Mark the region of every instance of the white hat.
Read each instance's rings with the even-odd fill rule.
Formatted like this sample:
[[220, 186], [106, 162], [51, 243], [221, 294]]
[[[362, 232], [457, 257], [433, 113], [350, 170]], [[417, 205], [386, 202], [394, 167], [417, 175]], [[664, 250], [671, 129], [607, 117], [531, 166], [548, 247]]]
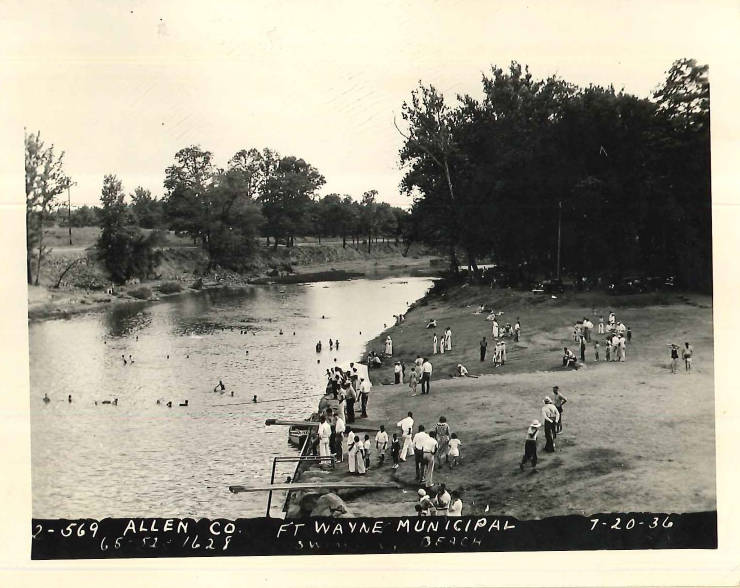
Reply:
[[530, 426], [531, 427], [538, 428], [541, 426], [538, 420], [534, 420]]
[[548, 396], [546, 396], [544, 400], [544, 403], [548, 404], [552, 403], [552, 399]]
[[426, 492], [423, 488], [418, 490], [418, 494], [421, 498], [422, 497], [426, 495]]

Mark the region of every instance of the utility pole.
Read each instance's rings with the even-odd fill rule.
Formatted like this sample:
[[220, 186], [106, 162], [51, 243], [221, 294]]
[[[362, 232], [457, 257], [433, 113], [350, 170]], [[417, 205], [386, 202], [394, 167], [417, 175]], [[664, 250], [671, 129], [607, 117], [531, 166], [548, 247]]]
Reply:
[[558, 201], [558, 222], [557, 245], [557, 256], [556, 279], [560, 281], [560, 276], [561, 266], [560, 262], [561, 246], [561, 228], [562, 206], [562, 201]]
[[72, 238], [71, 215], [71, 200], [70, 189], [71, 185], [69, 182], [67, 187], [68, 195], [68, 223], [69, 241], [69, 245], [72, 246]]

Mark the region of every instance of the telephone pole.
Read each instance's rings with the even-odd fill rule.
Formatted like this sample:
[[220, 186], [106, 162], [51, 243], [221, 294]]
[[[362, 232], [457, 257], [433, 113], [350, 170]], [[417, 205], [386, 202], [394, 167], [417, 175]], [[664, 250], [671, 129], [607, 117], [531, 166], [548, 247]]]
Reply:
[[557, 256], [556, 279], [560, 281], [560, 276], [561, 266], [560, 262], [561, 246], [561, 227], [562, 205], [562, 201], [558, 201], [558, 222], [557, 245]]

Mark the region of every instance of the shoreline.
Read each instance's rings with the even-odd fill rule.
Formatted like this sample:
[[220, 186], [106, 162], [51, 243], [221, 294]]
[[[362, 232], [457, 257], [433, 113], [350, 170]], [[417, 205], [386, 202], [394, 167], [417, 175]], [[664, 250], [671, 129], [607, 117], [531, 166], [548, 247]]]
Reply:
[[[368, 341], [360, 362], [371, 348], [378, 351], [389, 333], [394, 340], [394, 357], [410, 367], [417, 353], [429, 356], [434, 367], [431, 396], [412, 395], [408, 384], [392, 385], [392, 360], [370, 371], [373, 384], [366, 419], [357, 419], [355, 424], [376, 427], [384, 423], [390, 438], [408, 409], [414, 412], [415, 423], [431, 429], [442, 413], [462, 440], [463, 463], [454, 470], [436, 466], [434, 481], [462, 491], [465, 516], [490, 512], [526, 520], [571, 514], [588, 515], [599, 512], [690, 512], [716, 509], [713, 437], [690, 443], [692, 427], [713, 428], [714, 414], [712, 315], [712, 296], [677, 292], [616, 296], [595, 293], [573, 293], [555, 299], [530, 293], [473, 286], [453, 286], [445, 293], [431, 291], [412, 305], [403, 324], [390, 326]], [[362, 478], [366, 483], [394, 481], [400, 488], [336, 491], [352, 516], [413, 516], [419, 485], [414, 479], [413, 458], [392, 471], [390, 456], [379, 466], [372, 436], [371, 466]], [[590, 347], [586, 363], [580, 370], [565, 370], [560, 364], [561, 347], [572, 345], [572, 322], [585, 315], [607, 314], [613, 308], [636, 333], [628, 348], [626, 364], [605, 361], [595, 362]], [[538, 470], [518, 470], [527, 425], [540, 415], [542, 400], [556, 383], [570, 402], [554, 454], [543, 453], [544, 431], [540, 431]], [[523, 325], [520, 343], [507, 339], [507, 363], [497, 369], [490, 361], [480, 362], [478, 344], [484, 334], [490, 342], [490, 322], [474, 312], [478, 302], [492, 303], [510, 323], [519, 315]], [[671, 376], [664, 341], [686, 335], [701, 354], [692, 374]], [[427, 318], [437, 318], [438, 334], [449, 325], [453, 331], [453, 351], [431, 356], [431, 332], [424, 329]], [[353, 480], [344, 461], [331, 471], [309, 466], [301, 473], [302, 482]], [[295, 491], [285, 516], [302, 516], [299, 505], [305, 491]], [[466, 366], [473, 378], [452, 377], [457, 362]], [[688, 469], [697, 473], [687, 485], [682, 472]], [[657, 423], [652, 405], [664, 407]], [[656, 474], [670, 481], [656, 486]]]
[[[327, 281], [341, 281], [362, 278], [371, 278], [402, 273], [406, 275], [438, 275], [430, 263], [434, 256], [423, 256], [407, 257], [389, 256], [378, 259], [370, 259], [359, 263], [355, 260], [301, 265], [295, 267], [293, 273], [282, 273], [274, 276], [266, 275], [250, 276], [226, 271], [220, 278], [218, 274], [202, 277], [202, 288], [195, 288], [183, 284], [184, 280], [162, 279], [145, 281], [138, 284], [120, 287], [119, 294], [113, 295], [76, 288], [55, 290], [45, 286], [28, 286], [28, 301], [27, 318], [29, 322], [70, 318], [81, 314], [101, 312], [118, 305], [147, 303], [154, 303], [178, 296], [205, 291], [252, 286], [300, 284]], [[182, 286], [182, 291], [166, 293], [159, 290], [163, 283], [176, 282]], [[129, 293], [141, 288], [149, 288], [153, 296], [146, 298], [136, 298]], [[350, 271], [359, 266], [361, 271]], [[193, 277], [191, 283], [198, 279]]]

